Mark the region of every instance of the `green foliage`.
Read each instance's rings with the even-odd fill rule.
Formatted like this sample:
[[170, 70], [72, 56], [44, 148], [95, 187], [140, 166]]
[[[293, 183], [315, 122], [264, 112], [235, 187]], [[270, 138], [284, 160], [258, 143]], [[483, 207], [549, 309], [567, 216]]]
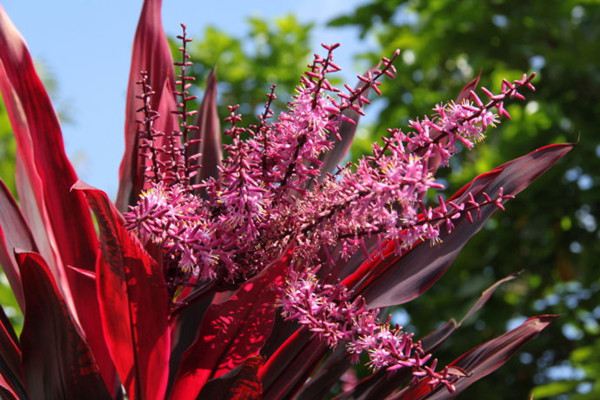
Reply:
[[[15, 183], [14, 179], [15, 173], [15, 158], [16, 146], [4, 104], [0, 101], [0, 177], [14, 194], [15, 192]], [[23, 317], [4, 273], [0, 271], [0, 303], [4, 308], [5, 312], [19, 332], [22, 327]]]
[[[499, 215], [467, 247], [453, 269], [424, 299], [407, 305], [412, 324], [424, 335], [444, 318], [460, 316], [460, 310], [448, 307], [462, 302], [465, 308], [480, 289], [493, 280], [520, 269], [527, 270], [523, 277], [485, 307], [478, 322], [462, 329], [462, 335], [452, 339], [452, 353], [439, 353], [450, 359], [462, 350], [504, 328], [507, 320], [537, 313], [560, 313], [561, 317], [553, 329], [528, 346], [529, 352], [490, 378], [475, 385], [470, 391], [472, 398], [498, 399], [527, 397], [529, 388], [543, 384], [535, 392], [537, 398], [557, 396], [561, 393], [576, 393], [577, 398], [598, 398], [598, 385], [590, 392], [589, 382], [597, 382], [600, 377], [598, 362], [599, 282], [596, 261], [600, 256], [597, 220], [600, 216], [600, 135], [598, 131], [600, 106], [600, 2], [559, 0], [528, 2], [501, 0], [434, 1], [371, 0], [348, 15], [339, 17], [330, 23], [334, 26], [354, 26], [378, 45], [359, 57], [375, 62], [381, 53], [390, 54], [396, 47], [403, 50], [397, 79], [385, 85], [383, 98], [378, 100], [381, 114], [372, 128], [372, 138], [378, 138], [387, 126], [404, 126], [409, 117], [426, 114], [438, 99], [453, 99], [464, 84], [480, 72], [484, 86], [497, 88], [503, 76], [511, 77], [533, 70], [539, 73], [537, 93], [528, 96], [528, 103], [510, 106], [514, 121], [493, 132], [490, 138], [472, 154], [464, 154], [447, 178], [451, 188], [456, 188], [478, 173], [545, 143], [567, 140], [579, 142], [575, 150], [536, 184], [518, 197], [506, 215]], [[583, 349], [595, 348], [588, 358], [577, 358]]]
[[7, 112], [0, 99], [0, 177], [14, 194], [15, 190], [14, 183], [15, 169], [15, 158], [16, 146], [8, 118]]

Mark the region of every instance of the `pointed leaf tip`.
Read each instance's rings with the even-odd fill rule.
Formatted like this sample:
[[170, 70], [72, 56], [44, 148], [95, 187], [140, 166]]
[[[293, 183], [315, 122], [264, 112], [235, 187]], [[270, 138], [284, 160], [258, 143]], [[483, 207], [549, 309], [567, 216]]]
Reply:
[[147, 71], [149, 75], [149, 83], [155, 93], [151, 99], [151, 106], [153, 110], [158, 110], [159, 103], [162, 96], [162, 91], [166, 80], [170, 83], [171, 88], [175, 87], [173, 60], [163, 27], [161, 15], [162, 0], [145, 0], [141, 12], [134, 40], [126, 101], [125, 126], [125, 151], [119, 168], [119, 187], [116, 205], [120, 211], [125, 211], [129, 205], [133, 205], [143, 187], [144, 167], [140, 162], [139, 151], [139, 145], [137, 135], [138, 105], [136, 96], [140, 94], [137, 83], [141, 71]]
[[455, 393], [450, 393], [444, 385], [438, 384], [432, 385], [427, 378], [423, 379], [399, 394], [395, 399], [404, 400], [443, 400], [455, 397], [477, 381], [494, 372], [508, 361], [512, 355], [516, 353], [520, 347], [532, 339], [549, 325], [558, 316], [554, 315], [540, 315], [531, 317], [518, 327], [498, 337], [473, 348], [449, 364], [448, 367], [462, 373], [453, 382]]
[[194, 179], [194, 183], [198, 183], [211, 177], [217, 178], [223, 155], [222, 152], [221, 127], [217, 107], [217, 87], [216, 68], [209, 73], [206, 83], [206, 88], [202, 102], [199, 108], [196, 124], [198, 128], [193, 139], [200, 140], [195, 144], [190, 147], [190, 155], [197, 154], [201, 154], [201, 158], [199, 164], [199, 173]]
[[[77, 179], [76, 173], [66, 155], [59, 121], [24, 41], [2, 8], [0, 6], [0, 88], [17, 143], [16, 172], [16, 181], [21, 210], [35, 242], [35, 248], [44, 258], [75, 320], [83, 329], [107, 383], [114, 381], [114, 373], [101, 332], [95, 295], [88, 280], [68, 269], [65, 265], [74, 265], [87, 270], [93, 269], [97, 252], [97, 240], [89, 209], [81, 193], [70, 192], [70, 188]], [[34, 247], [23, 245], [22, 246], [34, 251]]]
[[[432, 246], [428, 243], [419, 243], [410, 250], [397, 256], [393, 250], [388, 252], [386, 257], [375, 262], [366, 261], [367, 268], [359, 268], [360, 273], [367, 275], [359, 289], [367, 300], [369, 307], [376, 308], [400, 304], [413, 300], [429, 289], [450, 267], [464, 246], [483, 226], [488, 218], [496, 211], [496, 207], [492, 204], [481, 207], [481, 217], [471, 223], [465, 213], [454, 221], [455, 228], [449, 234], [445, 229], [440, 232], [441, 243]], [[470, 192], [477, 198], [486, 193], [493, 197], [502, 189], [505, 194], [516, 195], [522, 191], [572, 149], [572, 144], [556, 144], [543, 147], [499, 166], [491, 171], [477, 177], [449, 198], [459, 203], [466, 200]]]

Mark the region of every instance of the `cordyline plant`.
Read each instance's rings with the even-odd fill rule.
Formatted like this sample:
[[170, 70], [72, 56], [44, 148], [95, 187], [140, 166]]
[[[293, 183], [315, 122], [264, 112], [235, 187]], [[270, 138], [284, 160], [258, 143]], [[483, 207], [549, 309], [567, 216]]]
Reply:
[[[183, 26], [181, 60], [173, 64], [160, 19], [160, 0], [145, 0], [136, 35], [128, 90], [125, 132], [126, 148], [120, 171], [120, 188], [115, 206], [104, 193], [79, 181], [64, 151], [59, 124], [24, 42], [4, 12], [0, 10], [0, 87], [18, 144], [17, 172], [18, 204], [3, 185], [0, 194], [0, 259], [26, 320], [19, 339], [4, 314], [0, 314], [0, 389], [4, 398], [195, 399], [326, 398], [337, 381], [346, 381], [337, 390], [338, 399], [439, 399], [455, 396], [477, 380], [496, 370], [520, 347], [548, 325], [554, 316], [534, 316], [512, 331], [477, 346], [443, 368], [430, 353], [462, 325], [452, 319], [420, 340], [386, 317], [385, 308], [413, 300], [433, 285], [448, 269], [463, 246], [494, 212], [572, 149], [568, 144], [550, 145], [506, 163], [478, 177], [449, 198], [434, 200], [430, 194], [441, 187], [433, 176], [459, 148], [470, 148], [507, 114], [504, 104], [509, 99], [523, 99], [522, 90], [533, 90], [532, 75], [504, 84], [497, 95], [484, 88], [485, 102], [476, 93], [477, 79], [466, 86], [456, 100], [435, 106], [432, 116], [412, 120], [407, 129], [390, 129], [382, 144], [356, 163], [342, 164], [370, 93], [379, 93], [380, 78], [394, 76], [394, 55], [359, 77], [357, 87], [334, 88], [327, 77], [340, 69], [332, 60], [336, 45], [324, 46], [323, 56], [315, 55], [286, 110], [276, 117], [270, 109], [276, 92], [272, 89], [256, 125], [244, 127], [234, 105], [225, 121], [230, 139], [222, 156], [220, 126], [216, 111], [216, 82], [211, 74], [198, 114], [190, 109], [187, 39]], [[360, 360], [374, 372], [362, 380], [341, 379]], [[487, 289], [463, 319], [472, 316], [511, 275]]]

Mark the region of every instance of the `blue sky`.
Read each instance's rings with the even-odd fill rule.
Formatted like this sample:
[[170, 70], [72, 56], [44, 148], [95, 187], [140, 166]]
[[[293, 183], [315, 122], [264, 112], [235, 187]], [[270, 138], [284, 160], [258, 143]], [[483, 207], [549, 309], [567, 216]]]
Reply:
[[[142, 0], [8, 0], [1, 3], [26, 40], [33, 57], [41, 62], [57, 82], [59, 88], [51, 93], [56, 107], [66, 112], [71, 121], [62, 127], [68, 153], [82, 179], [114, 196], [117, 189], [117, 171], [123, 149], [123, 131], [125, 92], [128, 75], [132, 41]], [[207, 24], [213, 24], [235, 35], [242, 35], [246, 30], [245, 19], [249, 16], [276, 17], [290, 12], [296, 14], [300, 20], [317, 22], [313, 45], [316, 50], [320, 42], [342, 42], [343, 46], [337, 53], [336, 59], [352, 74], [352, 56], [361, 44], [354, 29], [328, 29], [323, 26], [328, 19], [353, 9], [362, 0], [317, 0], [289, 1], [255, 0], [251, 1], [231, 0], [212, 2], [201, 0], [163, 0], [163, 22], [168, 34], [177, 33], [180, 21], [186, 23], [191, 35], [199, 35]]]

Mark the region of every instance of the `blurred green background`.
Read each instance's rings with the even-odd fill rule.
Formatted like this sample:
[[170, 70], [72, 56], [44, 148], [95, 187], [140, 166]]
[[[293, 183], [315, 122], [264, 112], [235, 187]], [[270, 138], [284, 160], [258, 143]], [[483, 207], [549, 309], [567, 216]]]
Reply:
[[[534, 314], [560, 314], [560, 319], [504, 367], [468, 390], [462, 398], [485, 399], [526, 399], [532, 392], [536, 399], [599, 399], [600, 395], [600, 249], [598, 222], [600, 211], [600, 2], [595, 1], [437, 0], [368, 0], [350, 13], [329, 21], [331, 28], [358, 27], [362, 45], [355, 48], [356, 66], [363, 70], [398, 47], [403, 51], [397, 64], [398, 78], [383, 84], [383, 96], [374, 101], [359, 130], [351, 156], [359, 156], [390, 127], [405, 127], [408, 119], [427, 114], [436, 103], [453, 98], [467, 81], [480, 74], [482, 84], [497, 90], [502, 78], [515, 79], [525, 72], [536, 71], [538, 92], [528, 95], [528, 101], [509, 106], [513, 120], [490, 132], [488, 140], [471, 152], [462, 154], [442, 176], [450, 193], [469, 180], [496, 165], [548, 143], [569, 141], [578, 143], [575, 149], [546, 175], [508, 205], [506, 212], [496, 216], [470, 243], [446, 276], [420, 299], [395, 312], [395, 318], [422, 336], [450, 317], [459, 318], [485, 287], [512, 272], [525, 270], [519, 279], [504, 286], [478, 315], [435, 354], [446, 363], [478, 343], [489, 340]], [[211, 68], [217, 66], [221, 112], [227, 104], [240, 103], [245, 114], [256, 115], [271, 83], [276, 83], [281, 107], [289, 97], [313, 50], [310, 46], [314, 26], [290, 15], [272, 20], [249, 18], [246, 35], [236, 36], [212, 26], [191, 44], [198, 84], [197, 95], [202, 94], [202, 83]], [[0, 111], [0, 175], [12, 188], [14, 169], [14, 146], [3, 107]], [[0, 289], [0, 301], [17, 324], [21, 320], [3, 280]]]

